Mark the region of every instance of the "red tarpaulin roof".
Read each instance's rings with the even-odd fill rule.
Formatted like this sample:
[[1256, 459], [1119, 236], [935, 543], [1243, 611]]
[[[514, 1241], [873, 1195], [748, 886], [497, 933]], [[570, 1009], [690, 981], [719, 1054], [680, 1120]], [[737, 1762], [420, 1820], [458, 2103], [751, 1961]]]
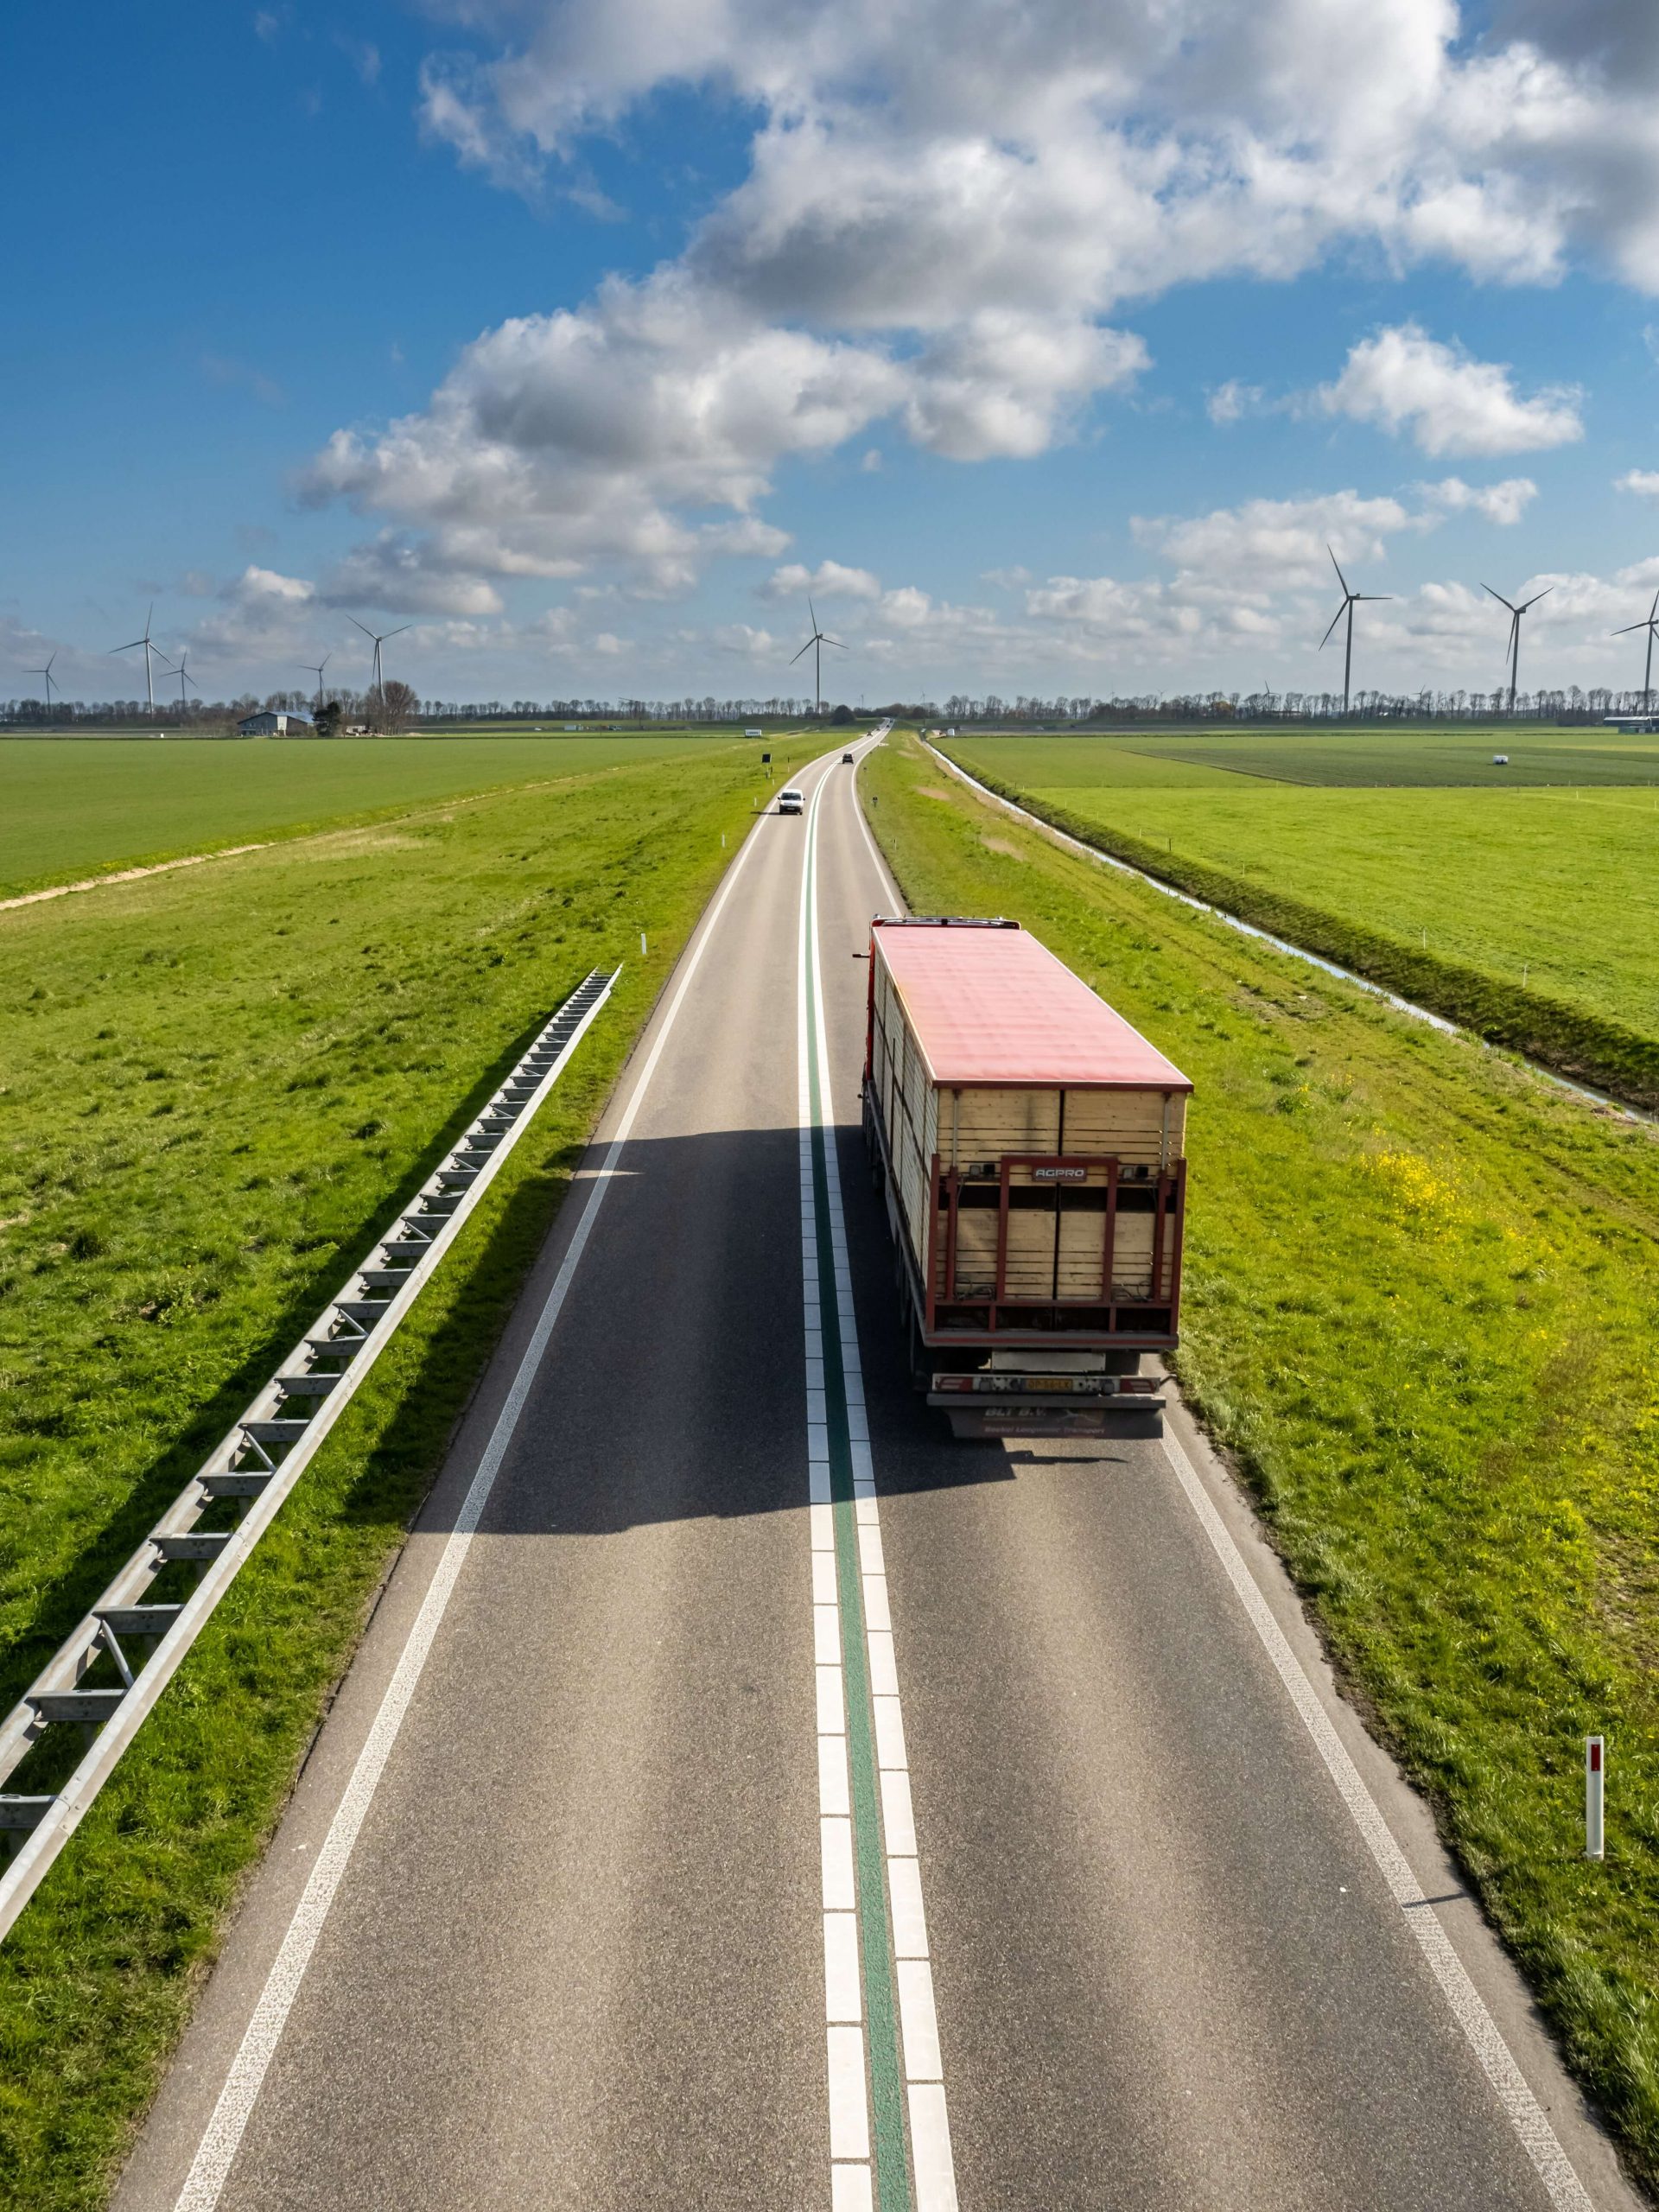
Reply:
[[912, 925], [877, 925], [874, 934], [878, 956], [885, 960], [935, 1082], [944, 1086], [1036, 1085], [1142, 1088], [1191, 1091], [1191, 1081], [1036, 939], [1022, 928]]

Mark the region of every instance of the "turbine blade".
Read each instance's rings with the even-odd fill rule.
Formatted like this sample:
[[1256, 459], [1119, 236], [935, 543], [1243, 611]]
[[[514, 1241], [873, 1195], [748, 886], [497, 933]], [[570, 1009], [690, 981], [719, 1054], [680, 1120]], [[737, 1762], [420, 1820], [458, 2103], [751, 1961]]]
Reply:
[[816, 613], [809, 593], [809, 613], [815, 635], [818, 634], [818, 627], [816, 618]]
[[1319, 650], [1322, 650], [1347, 611], [1348, 602], [1345, 599], [1343, 605], [1338, 608], [1321, 641]]
[[1620, 628], [1609, 634], [1615, 636], [1630, 633], [1636, 631], [1649, 629], [1654, 618], [1650, 617], [1643, 620]]
[[1545, 587], [1543, 590], [1535, 594], [1517, 608], [1514, 610], [1518, 617], [1543, 597], [1548, 595], [1554, 587]]
[[792, 664], [810, 651], [817, 640], [814, 638], [808, 640], [796, 655], [792, 656], [789, 664]]
[[1332, 550], [1327, 542], [1327, 552], [1332, 562], [1332, 565], [1338, 576], [1340, 588], [1346, 597], [1351, 596], [1344, 576]]
[[819, 641], [841, 650], [850, 650], [842, 641], [836, 640], [824, 634]]
[[381, 642], [383, 643], [391, 638], [403, 633], [413, 626], [412, 625], [405, 624], [389, 632], [382, 634]]
[[116, 648], [108, 649], [110, 653], [118, 652], [123, 651], [130, 650], [142, 645], [147, 642], [146, 639], [140, 638]]
[[356, 618], [348, 614], [347, 619], [353, 621], [355, 626], [359, 627], [361, 632], [372, 639], [375, 634]]
[[1485, 590], [1500, 603], [1510, 608], [1512, 613], [1515, 612], [1512, 603], [1509, 601], [1502, 594], [1498, 594], [1491, 587], [1483, 583], [1482, 588]]
[[1357, 603], [1381, 603], [1392, 600], [1393, 594], [1357, 594], [1353, 595]]

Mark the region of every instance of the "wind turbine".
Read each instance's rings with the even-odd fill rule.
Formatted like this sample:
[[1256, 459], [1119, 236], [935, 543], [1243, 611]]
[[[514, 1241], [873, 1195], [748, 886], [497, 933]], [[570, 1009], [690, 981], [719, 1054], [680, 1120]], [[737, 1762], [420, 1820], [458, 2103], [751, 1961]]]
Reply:
[[348, 615], [348, 619], [372, 639], [373, 646], [373, 666], [372, 688], [378, 692], [383, 689], [382, 645], [388, 639], [402, 633], [413, 626], [405, 624], [390, 632], [376, 634], [355, 618]]
[[46, 703], [48, 717], [51, 712], [54, 680], [51, 675], [51, 669], [56, 657], [54, 649], [44, 668], [29, 668], [24, 672], [41, 674], [45, 682], [47, 696]]
[[1357, 604], [1386, 600], [1393, 595], [1361, 594], [1350, 590], [1332, 548], [1326, 545], [1344, 595], [1343, 601], [1321, 641], [1321, 652], [1338, 625], [1346, 617], [1344, 709], [1344, 716], [1350, 710], [1352, 640], [1353, 637], [1353, 608]]
[[809, 594], [809, 610], [812, 624], [812, 634], [797, 654], [791, 658], [791, 666], [810, 650], [815, 651], [815, 715], [822, 715], [821, 650], [825, 644], [844, 651], [849, 649], [820, 630]]
[[194, 679], [188, 677], [186, 664], [188, 661], [188, 649], [181, 651], [180, 664], [175, 667], [164, 668], [164, 672], [169, 676], [178, 676], [181, 684], [180, 701], [181, 715], [187, 710], [186, 684], [200, 690]]
[[150, 622], [153, 613], [153, 601], [147, 613], [145, 630], [139, 639], [130, 641], [120, 647], [110, 650], [111, 654], [143, 647], [145, 658], [146, 683], [149, 711], [153, 715], [155, 708], [151, 664], [154, 649], [150, 634]]
[[1509, 710], [1511, 715], [1515, 714], [1518, 672], [1518, 650], [1522, 615], [1554, 588], [1548, 587], [1528, 601], [1516, 606], [1484, 583], [1482, 588], [1508, 608], [1511, 615], [1510, 637], [1510, 677]]
[[317, 678], [316, 691], [315, 696], [316, 704], [320, 706], [322, 702], [322, 683], [323, 671], [333, 655], [325, 655], [323, 663], [318, 664], [301, 664], [315, 673]]
[[1627, 634], [1638, 630], [1644, 630], [1648, 633], [1643, 693], [1643, 715], [1651, 713], [1651, 677], [1655, 631], [1659, 626], [1659, 590], [1656, 589], [1649, 618], [1614, 632], [1613, 635]]

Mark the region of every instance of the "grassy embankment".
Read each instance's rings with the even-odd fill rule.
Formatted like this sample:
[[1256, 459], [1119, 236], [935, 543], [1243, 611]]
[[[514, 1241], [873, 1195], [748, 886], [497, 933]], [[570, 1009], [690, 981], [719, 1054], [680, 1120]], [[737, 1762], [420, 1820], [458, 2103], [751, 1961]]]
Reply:
[[[349, 740], [7, 739], [0, 741], [0, 897], [188, 854], [302, 834], [353, 820], [383, 818], [421, 804], [653, 760], [701, 759], [714, 747], [734, 744], [734, 735], [652, 732], [615, 737], [509, 735]], [[762, 747], [739, 747], [752, 761]]]
[[1650, 949], [1658, 913], [1652, 883], [1659, 818], [1647, 793], [1605, 786], [1586, 791], [1307, 789], [1242, 779], [1184, 758], [1167, 766], [1137, 755], [1122, 779], [1110, 748], [1092, 740], [1069, 741], [1070, 761], [1056, 761], [1060, 746], [1014, 740], [949, 748], [970, 773], [1070, 832], [1237, 915], [1421, 1002], [1490, 1040], [1644, 1107], [1659, 1109], [1659, 994]]
[[[96, 2206], [179, 2028], [238, 1879], [269, 1834], [318, 1716], [566, 1185], [572, 1165], [666, 970], [741, 837], [759, 785], [751, 749], [698, 755], [487, 798], [0, 916], [0, 1071], [7, 1111], [0, 1197], [0, 1693], [9, 1704], [518, 1054], [539, 1021], [592, 966], [626, 963], [617, 996], [219, 1609], [101, 1797], [0, 1952], [0, 2205], [41, 2212]], [[820, 749], [810, 741], [776, 747], [780, 769]]]
[[[1348, 1681], [1434, 1805], [1445, 1832], [1530, 1978], [1569, 2056], [1649, 2183], [1659, 2183], [1659, 1135], [1573, 1104], [1507, 1061], [1480, 1055], [1019, 826], [909, 746], [879, 752], [863, 770], [877, 830], [907, 898], [918, 911], [1007, 914], [1022, 919], [1173, 1056], [1195, 1081], [1183, 1380], [1191, 1402], [1245, 1477]], [[1609, 1859], [1599, 1868], [1582, 1860], [1582, 1735], [1600, 1728], [1610, 1736]]]

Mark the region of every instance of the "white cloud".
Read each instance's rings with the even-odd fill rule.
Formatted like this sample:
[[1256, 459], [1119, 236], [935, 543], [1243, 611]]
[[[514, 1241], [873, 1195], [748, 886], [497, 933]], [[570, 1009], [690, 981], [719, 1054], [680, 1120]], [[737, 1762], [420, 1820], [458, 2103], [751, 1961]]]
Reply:
[[354, 38], [337, 30], [334, 35], [335, 44], [349, 60], [363, 84], [372, 88], [378, 82], [382, 67], [382, 57], [378, 48], [371, 41]]
[[762, 588], [762, 595], [770, 600], [798, 600], [804, 597], [874, 601], [880, 598], [881, 588], [879, 579], [869, 571], [825, 559], [814, 571], [797, 563], [776, 570]]
[[1421, 521], [1393, 497], [1364, 498], [1351, 489], [1334, 493], [1288, 500], [1257, 499], [1193, 518], [1134, 518], [1131, 529], [1138, 542], [1212, 589], [1249, 594], [1320, 581], [1329, 575], [1329, 547], [1342, 562], [1383, 558], [1388, 537], [1421, 526]]
[[[308, 472], [308, 495], [352, 503], [379, 531], [326, 585], [375, 579], [411, 608], [488, 611], [506, 578], [615, 578], [636, 595], [683, 594], [716, 558], [783, 554], [765, 507], [782, 472], [846, 448], [868, 469], [901, 437], [956, 462], [1034, 456], [1090, 430], [1092, 408], [1147, 373], [1145, 344], [1120, 324], [1135, 302], [1215, 278], [1284, 281], [1358, 249], [1372, 267], [1451, 266], [1483, 282], [1545, 284], [1585, 265], [1659, 291], [1659, 47], [1633, 2], [1420, 0], [1257, 0], [1249, 10], [1200, 0], [1079, 8], [1074, 0], [448, 0], [458, 50], [429, 56], [422, 71], [423, 127], [461, 160], [512, 189], [582, 194], [584, 143], [619, 129], [664, 86], [702, 94], [753, 121], [747, 173], [696, 225], [682, 254], [639, 280], [611, 279], [579, 308], [520, 315], [478, 338], [424, 407], [378, 431], [340, 431]], [[1357, 344], [1338, 377], [1302, 406], [1370, 422], [1444, 456], [1535, 451], [1582, 436], [1580, 394], [1525, 385], [1406, 321]], [[1143, 523], [1144, 543], [1223, 564], [1249, 607], [1251, 557], [1306, 576], [1327, 532], [1346, 557], [1370, 558], [1391, 535], [1464, 510], [1510, 523], [1532, 495], [1525, 478], [1478, 488], [1451, 477], [1416, 503], [1365, 502], [1325, 515], [1307, 501], [1253, 502], [1215, 518]], [[882, 650], [907, 636], [990, 636], [980, 615], [931, 603], [920, 624], [892, 618]], [[1235, 378], [1208, 395], [1217, 423], [1294, 405]]]
[[1265, 410], [1266, 398], [1262, 387], [1246, 385], [1236, 379], [1230, 379], [1209, 393], [1206, 402], [1206, 412], [1212, 422], [1219, 425], [1226, 425]]
[[1395, 434], [1408, 430], [1421, 451], [1434, 456], [1451, 454], [1485, 455], [1546, 448], [1580, 440], [1584, 435], [1577, 388], [1549, 387], [1528, 398], [1516, 392], [1507, 365], [1483, 362], [1432, 338], [1415, 322], [1407, 322], [1354, 345], [1340, 376], [1314, 396], [1322, 411], [1376, 424]]
[[[785, 537], [751, 512], [781, 458], [829, 452], [904, 398], [907, 376], [880, 351], [760, 324], [703, 296], [682, 273], [671, 270], [639, 285], [612, 279], [585, 309], [513, 319], [472, 344], [424, 412], [397, 420], [378, 439], [338, 431], [305, 474], [302, 491], [315, 503], [334, 496], [429, 533], [437, 566], [486, 575], [571, 576], [606, 559], [629, 563], [645, 589], [660, 594], [688, 589], [710, 552], [780, 550]], [[726, 508], [729, 519], [700, 531], [685, 519], [686, 509]]]
[[466, 567], [442, 563], [429, 543], [389, 531], [347, 552], [325, 580], [320, 594], [330, 606], [396, 613], [480, 616], [500, 612], [501, 595], [488, 581]]
[[1344, 0], [1261, 0], [1247, 10], [1197, 0], [1079, 10], [1074, 1], [894, 0], [880, 8], [832, 0], [469, 0], [463, 12], [480, 50], [434, 58], [424, 76], [429, 127], [467, 160], [506, 178], [613, 125], [661, 85], [709, 88], [760, 111], [753, 178], [715, 233], [724, 258], [775, 305], [800, 285], [865, 302], [912, 285], [925, 300], [1021, 307], [1102, 303], [1221, 271], [1289, 275], [1345, 239], [1373, 240], [1398, 260], [1449, 259], [1482, 277], [1547, 279], [1586, 253], [1643, 286], [1659, 283], [1659, 137], [1653, 114], [1659, 67], [1632, 0], [1567, 10], [1537, 0], [1501, 0], [1494, 13], [1449, 0], [1382, 0], [1358, 13]]
[[1474, 511], [1496, 524], [1509, 526], [1517, 524], [1537, 493], [1537, 486], [1529, 479], [1519, 476], [1482, 486], [1472, 486], [1454, 475], [1433, 483], [1421, 484], [1414, 488], [1432, 506], [1447, 512]]
[[1645, 498], [1659, 499], [1659, 472], [1637, 470], [1632, 469], [1616, 480], [1614, 488]]

